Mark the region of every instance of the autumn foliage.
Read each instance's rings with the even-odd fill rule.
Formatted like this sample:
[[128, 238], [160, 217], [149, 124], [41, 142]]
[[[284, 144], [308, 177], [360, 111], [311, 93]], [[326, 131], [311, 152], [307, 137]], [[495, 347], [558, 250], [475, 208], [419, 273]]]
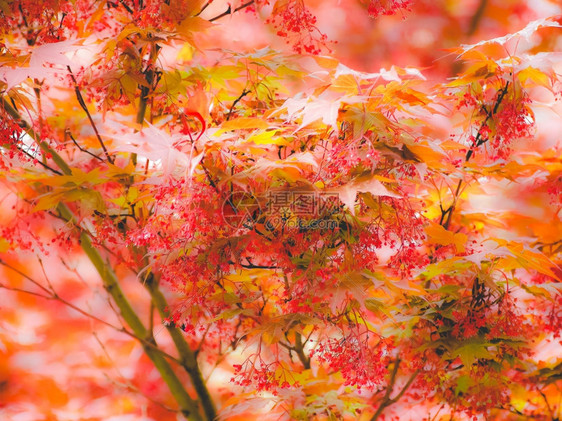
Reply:
[[561, 12], [558, 1], [300, 0], [204, 1], [200, 0], [0, 0], [0, 418], [19, 420], [346, 420], [559, 419], [562, 414], [562, 145]]

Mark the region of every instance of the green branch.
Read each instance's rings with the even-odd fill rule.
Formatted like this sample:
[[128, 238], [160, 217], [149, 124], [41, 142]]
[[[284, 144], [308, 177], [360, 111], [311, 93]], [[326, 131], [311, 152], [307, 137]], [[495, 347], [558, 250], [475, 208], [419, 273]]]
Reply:
[[[103, 260], [100, 254], [91, 241], [89, 235], [82, 231], [80, 235], [80, 242], [82, 248], [102, 278], [105, 288], [119, 309], [122, 317], [131, 328], [136, 336], [143, 338], [147, 338], [151, 334], [144, 326], [120, 288], [119, 282], [111, 267]], [[143, 348], [145, 353], [155, 365], [161, 376], [180, 407], [184, 416], [193, 421], [201, 421], [203, 420], [199, 413], [197, 402], [192, 399], [186, 391], [182, 383], [174, 372], [169, 364], [163, 356], [153, 348], [143, 344]], [[71, 224], [76, 225], [74, 216], [67, 206], [61, 203], [56, 207], [61, 216]]]
[[[213, 421], [217, 416], [215, 406], [198, 365], [197, 358], [195, 354], [185, 339], [182, 332], [174, 325], [169, 325], [167, 329], [174, 343], [179, 355], [182, 366], [190, 377], [193, 386], [197, 394], [204, 413], [208, 421]], [[156, 88], [159, 79], [151, 66], [156, 62], [160, 48], [157, 44], [154, 44], [150, 54], [149, 62], [144, 73], [149, 86], [144, 86], [140, 85], [141, 94], [136, 118], [136, 122], [142, 127], [145, 117], [149, 95]], [[145, 279], [144, 285], [150, 294], [152, 301], [159, 313], [162, 319], [166, 319], [169, 315], [167, 310], [168, 306], [165, 298], [158, 286], [158, 281], [152, 272]], [[137, 158], [136, 154], [131, 154], [131, 160], [136, 166]], [[144, 255], [145, 251], [139, 254]]]
[[[197, 362], [197, 357], [185, 339], [182, 332], [174, 325], [168, 325], [167, 329], [174, 343], [179, 354], [182, 366], [189, 375], [202, 407], [207, 419], [211, 421], [216, 418], [216, 409]], [[155, 276], [150, 272], [145, 282], [145, 285], [149, 292], [153, 302], [159, 312], [162, 319], [166, 319], [170, 315], [167, 310], [168, 306], [164, 296], [158, 287]]]
[[0, 97], [0, 102], [5, 110], [16, 122], [36, 143], [44, 154], [50, 157], [61, 170], [64, 174], [71, 175], [71, 169], [61, 156], [56, 153], [46, 142], [44, 142], [28, 123], [24, 120], [15, 108], [3, 97]]
[[[152, 333], [148, 331], [121, 290], [118, 279], [110, 265], [105, 262], [99, 252], [93, 244], [89, 235], [84, 229], [80, 231], [80, 245], [98, 272], [103, 282], [105, 288], [119, 309], [121, 315], [137, 337], [142, 338], [152, 338]], [[154, 364], [178, 404], [183, 415], [192, 421], [202, 421], [197, 402], [190, 397], [183, 385], [163, 355], [155, 349], [156, 343], [151, 339], [154, 346], [149, 346], [145, 343], [141, 342], [145, 353]], [[65, 175], [72, 175], [71, 168], [60, 155], [45, 142], [38, 135], [21, 116], [4, 98], [0, 98], [0, 102], [6, 111], [17, 123], [23, 129], [33, 138], [44, 154], [50, 157]], [[78, 226], [75, 216], [64, 203], [58, 203], [57, 210], [62, 218], [73, 226]]]

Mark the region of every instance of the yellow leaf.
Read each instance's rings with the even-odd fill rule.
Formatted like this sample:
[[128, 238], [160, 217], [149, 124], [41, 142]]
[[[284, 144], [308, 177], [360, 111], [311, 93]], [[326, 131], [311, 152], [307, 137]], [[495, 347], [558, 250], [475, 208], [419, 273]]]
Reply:
[[562, 279], [552, 270], [557, 266], [542, 253], [532, 251], [524, 248], [523, 244], [514, 243], [510, 243], [506, 246], [512, 254], [516, 257], [521, 266], [527, 269], [532, 269], [558, 280], [562, 282]]
[[476, 63], [468, 69], [458, 78], [454, 80], [447, 85], [450, 87], [454, 87], [463, 86], [471, 83], [471, 82], [485, 79], [494, 75], [497, 68], [499, 66], [492, 61], [486, 60], [488, 61]]
[[108, 179], [115, 178], [119, 178], [128, 177], [132, 175], [135, 170], [135, 167], [132, 161], [129, 160], [127, 165], [123, 168], [119, 167], [116, 165], [108, 163], [108, 168], [105, 174]]
[[266, 129], [270, 127], [270, 124], [266, 121], [262, 119], [258, 118], [237, 118], [237, 119], [224, 122], [221, 126], [223, 130], [233, 130], [256, 129]]
[[178, 61], [191, 61], [193, 57], [194, 48], [188, 43], [185, 43], [183, 47], [181, 48], [176, 57]]
[[405, 89], [403, 90], [397, 89], [394, 93], [395, 96], [405, 101], [409, 104], [414, 105], [418, 104], [425, 105], [428, 101], [425, 95], [420, 92], [410, 89]]
[[93, 184], [98, 184], [105, 181], [99, 177], [100, 169], [96, 168], [90, 172], [86, 173], [80, 169], [76, 168], [71, 169], [72, 175], [66, 175], [47, 177], [38, 180], [44, 185], [55, 187], [61, 187], [65, 186], [70, 187], [75, 186], [79, 186], [86, 183]]
[[466, 235], [462, 233], [454, 233], [447, 230], [439, 224], [432, 223], [426, 227], [426, 234], [429, 236], [430, 240], [438, 244], [446, 246], [454, 243], [456, 250], [461, 253], [465, 251], [465, 245], [468, 239]]
[[414, 144], [409, 144], [404, 147], [406, 151], [409, 150], [417, 158], [423, 162], [435, 168], [444, 168], [444, 155], [438, 151], [426, 145], [419, 143]]
[[274, 137], [278, 131], [272, 130], [268, 130], [270, 131], [265, 131], [255, 135], [251, 136], [246, 139], [246, 142], [252, 142], [257, 145], [286, 145], [291, 142], [287, 138], [278, 136]]
[[517, 75], [519, 79], [522, 83], [527, 82], [525, 81], [530, 80], [537, 84], [545, 87], [550, 90], [551, 86], [550, 81], [547, 75], [535, 68], [531, 67], [528, 67], [523, 70]]
[[5, 1], [0, 1], [0, 11], [2, 11], [5, 16], [9, 16], [9, 15], [11, 12], [11, 10], [9, 6], [9, 3]]
[[511, 392], [511, 404], [515, 409], [519, 411], [523, 411], [529, 400], [529, 394], [527, 390], [521, 385], [516, 383], [510, 384]]
[[331, 58], [327, 56], [312, 56], [312, 57], [316, 62], [318, 65], [326, 69], [335, 70], [337, 67], [339, 63], [336, 59]]
[[287, 167], [283, 169], [278, 168], [273, 170], [270, 175], [279, 179], [284, 180], [290, 183], [294, 183], [298, 180], [302, 179], [300, 171], [296, 168]]
[[257, 269], [246, 269], [238, 273], [230, 274], [224, 278], [232, 282], [239, 282], [244, 283], [249, 282], [253, 282], [262, 278], [272, 277], [272, 271], [268, 269], [255, 268]]
[[188, 2], [182, 2], [177, 0], [175, 1], [168, 1], [161, 5], [163, 7], [167, 5], [168, 9], [165, 10], [178, 11], [179, 13], [180, 9], [183, 16], [192, 16], [196, 15], [202, 11], [206, 2], [205, 0], [191, 0]]
[[117, 37], [117, 41], [120, 41], [126, 38], [130, 35], [137, 33], [142, 35], [140, 36], [144, 35], [146, 31], [142, 29], [131, 23], [125, 27]]
[[60, 201], [62, 200], [62, 196], [60, 192], [56, 193], [51, 192], [40, 197], [33, 208], [32, 212], [36, 212], [44, 210], [51, 209], [57, 206]]
[[177, 31], [180, 36], [193, 45], [193, 33], [198, 32], [202, 32], [209, 28], [213, 26], [213, 24], [207, 20], [199, 17], [188, 17], [182, 21], [180, 25], [177, 26]]

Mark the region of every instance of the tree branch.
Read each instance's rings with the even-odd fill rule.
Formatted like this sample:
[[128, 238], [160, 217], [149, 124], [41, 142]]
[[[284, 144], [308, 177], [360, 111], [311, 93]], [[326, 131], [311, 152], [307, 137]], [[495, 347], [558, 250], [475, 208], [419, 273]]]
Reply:
[[57, 293], [46, 288], [38, 282], [16, 268], [1, 259], [0, 260], [0, 265], [7, 267], [35, 285], [47, 294], [42, 294], [37, 292], [21, 288], [13, 287], [0, 283], [0, 288], [10, 291], [23, 293], [35, 296], [47, 300], [57, 301], [77, 312], [90, 319], [102, 324], [139, 341], [143, 345], [149, 346], [170, 360], [180, 365], [183, 363], [180, 360], [167, 353], [154, 344], [149, 342], [144, 339], [137, 336], [132, 332], [122, 327], [118, 327], [80, 308], [63, 298]]
[[[165, 327], [172, 338], [180, 357], [180, 362], [182, 366], [189, 375], [200, 401], [202, 407], [208, 421], [213, 421], [216, 417], [216, 409], [212, 398], [206, 385], [198, 364], [196, 355], [184, 338], [183, 334], [173, 323]], [[157, 280], [152, 271], [147, 277], [144, 283], [151, 296], [152, 300], [162, 319], [165, 319], [169, 317], [168, 305], [164, 296], [158, 286]]]
[[[89, 236], [83, 230], [80, 234], [80, 241], [82, 248], [100, 275], [104, 283], [104, 287], [111, 296], [119, 309], [123, 318], [131, 328], [136, 336], [142, 338], [146, 338], [148, 332], [123, 293], [120, 287], [118, 279], [113, 270], [102, 258], [98, 251], [93, 245]], [[192, 399], [186, 391], [182, 383], [174, 372], [171, 367], [161, 354], [143, 343], [144, 351], [154, 364], [176, 401], [179, 405], [184, 416], [193, 421], [202, 421], [202, 417], [199, 413], [197, 402]], [[69, 223], [73, 225], [77, 225], [74, 216], [67, 206], [60, 202], [57, 209], [61, 216]]]
[[113, 163], [113, 160], [110, 155], [98, 131], [96, 126], [79, 89], [77, 81], [69, 65], [67, 67], [70, 75], [74, 85], [74, 88], [77, 99], [81, 107], [85, 112], [99, 142], [106, 157], [109, 163]]
[[310, 357], [305, 354], [304, 351], [304, 345], [302, 340], [302, 336], [299, 332], [295, 332], [295, 342], [294, 349], [302, 364], [305, 369], [310, 369]]
[[[481, 130], [497, 112], [508, 90], [510, 82], [508, 80], [500, 91], [492, 112], [487, 112], [486, 117], [482, 123], [473, 143], [467, 152], [465, 158], [465, 163], [468, 163], [474, 152], [474, 149], [486, 143], [488, 139], [482, 137]], [[453, 203], [445, 210], [441, 207], [442, 216], [441, 214], [440, 224], [446, 229], [449, 228], [458, 197], [463, 183], [462, 179], [458, 182], [456, 190], [453, 196]], [[445, 215], [448, 219], [444, 222]]]
[[480, 0], [480, 2], [477, 9], [475, 13], [472, 17], [470, 22], [469, 27], [467, 34], [469, 37], [475, 33], [481, 21], [485, 11], [487, 4], [487, 0]]
[[[184, 369], [189, 375], [198, 396], [205, 415], [208, 421], [213, 421], [216, 417], [216, 409], [214, 403], [205, 383], [197, 362], [197, 357], [186, 341], [181, 331], [174, 325], [168, 325], [166, 328], [171, 337], [180, 356], [181, 364]], [[143, 126], [146, 110], [148, 97], [150, 89], [154, 89], [154, 71], [149, 67], [156, 61], [160, 47], [155, 44], [150, 54], [149, 64], [145, 72], [145, 76], [151, 87], [140, 86], [141, 94], [136, 120], [137, 124]], [[167, 302], [158, 285], [158, 281], [151, 271], [143, 283], [147, 290], [150, 294], [152, 302], [158, 311], [162, 319], [166, 319], [169, 315]], [[131, 154], [131, 160], [136, 165], [136, 154]]]
[[[80, 245], [98, 272], [103, 281], [105, 288], [119, 309], [123, 318], [131, 328], [136, 336], [142, 338], [146, 337], [147, 330], [124, 295], [120, 287], [118, 279], [111, 267], [104, 262], [99, 252], [92, 243], [88, 233], [81, 229], [80, 236]], [[197, 403], [188, 394], [179, 379], [163, 356], [152, 347], [143, 343], [144, 352], [152, 361], [180, 407], [183, 415], [192, 421], [203, 421], [198, 409]], [[2, 105], [9, 114], [18, 121], [19, 126], [24, 128], [37, 143], [43, 152], [51, 156], [53, 160], [65, 175], [71, 175], [71, 169], [64, 159], [36, 134], [22, 118], [16, 110], [2, 98], [0, 98]], [[59, 202], [57, 209], [62, 218], [68, 223], [75, 227], [79, 226], [73, 214], [65, 204]]]
[[415, 371], [410, 377], [404, 386], [398, 394], [394, 398], [390, 398], [395, 384], [399, 367], [400, 361], [398, 357], [395, 362], [387, 388], [384, 396], [381, 401], [380, 405], [374, 415], [372, 416], [371, 421], [376, 421], [384, 411], [388, 407], [399, 401], [412, 384], [419, 373], [419, 370]]
[[64, 174], [71, 174], [70, 168], [58, 153], [56, 153], [46, 142], [45, 143], [33, 129], [22, 117], [15, 108], [2, 97], [0, 97], [0, 102], [5, 110], [16, 122], [36, 143], [45, 155], [50, 156], [55, 163], [61, 170]]
[[209, 22], [213, 22], [224, 17], [237, 12], [247, 7], [252, 5], [256, 1], [252, 0], [251, 0], [247, 2], [232, 10], [231, 6], [229, 4], [228, 10], [210, 19], [209, 18]]

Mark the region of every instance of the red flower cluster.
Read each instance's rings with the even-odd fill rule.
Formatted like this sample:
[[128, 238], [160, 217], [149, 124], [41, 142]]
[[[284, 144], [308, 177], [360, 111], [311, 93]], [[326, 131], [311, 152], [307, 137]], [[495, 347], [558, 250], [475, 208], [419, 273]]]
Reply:
[[391, 358], [390, 353], [393, 345], [383, 339], [379, 339], [377, 343], [373, 343], [373, 334], [364, 330], [355, 329], [340, 339], [329, 338], [326, 342], [319, 344], [314, 354], [320, 362], [325, 362], [333, 369], [341, 372], [345, 380], [345, 385], [351, 385], [372, 390], [381, 385], [384, 380]]
[[257, 391], [268, 391], [277, 396], [278, 389], [286, 389], [290, 387], [292, 382], [294, 386], [298, 386], [298, 382], [295, 382], [290, 373], [279, 360], [268, 363], [264, 361], [259, 353], [251, 356], [241, 364], [234, 364], [235, 375], [231, 381], [236, 384], [243, 386], [254, 386]]
[[293, 50], [297, 53], [320, 54], [323, 49], [326, 48], [327, 36], [320, 31], [316, 25], [317, 21], [315, 16], [308, 10], [304, 4], [303, 0], [286, 0], [282, 1], [278, 1], [274, 6], [272, 14], [266, 22], [271, 24], [276, 28], [278, 36], [286, 38], [288, 44], [292, 44]]
[[376, 18], [383, 15], [393, 15], [397, 13], [405, 10], [409, 10], [412, 2], [412, 0], [371, 0], [368, 6], [368, 12], [371, 17]]
[[457, 104], [457, 109], [468, 108], [475, 117], [473, 133], [468, 137], [472, 151], [475, 152], [477, 147], [489, 143], [490, 156], [492, 160], [507, 159], [511, 152], [511, 145], [518, 139], [532, 137], [534, 129], [534, 117], [528, 105], [530, 100], [522, 89], [515, 89], [511, 82], [500, 81], [499, 88], [477, 89], [476, 91], [471, 88], [460, 97]]
[[[492, 116], [495, 124], [495, 136], [491, 137], [492, 157], [493, 160], [502, 159], [506, 159], [509, 155], [511, 151], [511, 144], [518, 139], [531, 137], [534, 129], [534, 119], [531, 111], [526, 104], [530, 102], [527, 97], [519, 98], [514, 97], [503, 101], [497, 112]], [[493, 132], [488, 129], [488, 134]]]

